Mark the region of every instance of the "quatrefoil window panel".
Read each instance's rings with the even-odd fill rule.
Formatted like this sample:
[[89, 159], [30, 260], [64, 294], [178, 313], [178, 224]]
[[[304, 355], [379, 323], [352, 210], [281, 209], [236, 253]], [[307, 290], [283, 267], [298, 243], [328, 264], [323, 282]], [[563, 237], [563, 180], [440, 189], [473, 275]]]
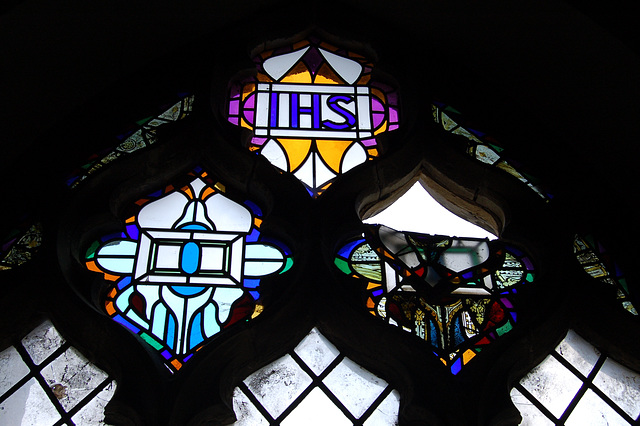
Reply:
[[233, 82], [230, 88], [227, 115], [229, 122], [251, 130], [253, 135], [248, 145], [250, 151], [258, 153], [279, 169], [292, 174], [301, 181], [312, 197], [320, 196], [338, 176], [379, 155], [379, 134], [398, 129], [398, 96], [393, 88], [371, 79], [372, 63], [362, 56], [311, 38], [280, 49], [264, 52], [254, 58], [258, 73], [252, 77]]
[[263, 220], [261, 208], [249, 200], [239, 203], [226, 196], [224, 185], [210, 177], [208, 173], [198, 168], [191, 175], [190, 183], [180, 188], [168, 187], [136, 202], [141, 207], [137, 213], [125, 220], [123, 232], [105, 236], [91, 245], [86, 253], [86, 265], [89, 270], [102, 273], [105, 279], [112, 282], [103, 306], [106, 312], [113, 320], [123, 325], [156, 351], [170, 370], [174, 373], [213, 337], [234, 323], [254, 317], [261, 312], [260, 295], [260, 281], [264, 276], [286, 272], [293, 264], [290, 250], [280, 242], [264, 239], [260, 229]]
[[534, 281], [535, 273], [533, 264], [527, 254], [515, 247], [501, 242], [475, 238], [461, 238], [396, 231], [382, 225], [366, 225], [364, 233], [345, 242], [337, 252], [334, 263], [344, 273], [356, 279], [360, 286], [364, 308], [372, 315], [391, 325], [398, 327], [429, 343], [432, 351], [453, 374], [457, 374], [488, 345], [513, 329], [517, 321], [516, 300], [521, 287]]

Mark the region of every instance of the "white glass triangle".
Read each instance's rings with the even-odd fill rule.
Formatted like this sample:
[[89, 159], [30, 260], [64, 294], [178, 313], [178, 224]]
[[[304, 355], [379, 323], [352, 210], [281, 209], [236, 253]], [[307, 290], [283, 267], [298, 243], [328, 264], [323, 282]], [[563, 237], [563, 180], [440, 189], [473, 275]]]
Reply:
[[315, 187], [321, 187], [327, 182], [334, 178], [336, 176], [322, 161], [318, 155], [314, 152], [313, 157], [315, 161]]
[[345, 173], [350, 170], [354, 167], [363, 163], [367, 161], [367, 154], [362, 146], [358, 143], [354, 143], [351, 147], [349, 147], [344, 156], [342, 164], [342, 168], [341, 172]]
[[310, 155], [294, 174], [297, 178], [308, 186], [314, 189], [314, 171], [313, 162], [314, 156]]
[[323, 49], [319, 49], [321, 53], [334, 70], [349, 84], [353, 84], [361, 74], [362, 66], [358, 62], [335, 54], [327, 51]]
[[281, 170], [288, 171], [288, 167], [287, 162], [286, 155], [282, 148], [277, 142], [273, 140], [269, 140], [266, 145], [262, 148], [261, 153], [270, 163]]
[[409, 190], [391, 205], [381, 212], [370, 218], [366, 219], [363, 223], [372, 224], [382, 224], [399, 231], [424, 233], [429, 234], [462, 237], [485, 238], [496, 240], [497, 236], [459, 217], [440, 204], [420, 185], [417, 181]]
[[273, 57], [267, 60], [263, 63], [263, 67], [267, 74], [276, 80], [280, 80], [298, 61], [306, 52], [310, 48], [308, 47], [304, 48], [304, 49]]

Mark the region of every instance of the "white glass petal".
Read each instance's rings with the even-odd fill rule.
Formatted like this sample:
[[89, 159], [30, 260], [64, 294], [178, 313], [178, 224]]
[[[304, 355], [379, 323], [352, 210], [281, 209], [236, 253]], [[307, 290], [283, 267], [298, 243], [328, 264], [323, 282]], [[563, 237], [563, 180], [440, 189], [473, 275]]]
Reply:
[[323, 381], [333, 393], [347, 408], [358, 419], [369, 407], [386, 387], [387, 383], [349, 359], [345, 358], [342, 362], [335, 367]]
[[410, 189], [391, 205], [381, 212], [363, 221], [369, 224], [381, 224], [399, 230], [410, 232], [416, 232], [428, 234], [479, 238], [498, 239], [495, 235], [457, 216], [439, 203], [424, 189], [420, 183], [416, 182]]
[[288, 166], [286, 154], [282, 148], [277, 142], [273, 140], [269, 140], [264, 146], [260, 153], [273, 165], [281, 170], [288, 171]]
[[353, 143], [347, 150], [344, 155], [342, 162], [342, 168], [341, 172], [344, 173], [361, 164], [367, 161], [367, 154], [363, 147], [358, 143]]
[[251, 261], [247, 260], [244, 265], [245, 267], [244, 272], [247, 277], [258, 277], [267, 275], [275, 272], [281, 268], [283, 264], [283, 261]]
[[306, 52], [309, 48], [308, 46], [303, 49], [273, 57], [268, 59], [263, 63], [263, 67], [266, 73], [275, 80], [280, 80], [299, 60]]
[[282, 260], [283, 256], [282, 252], [274, 246], [268, 244], [254, 243], [250, 243], [245, 246], [245, 259], [269, 259]]
[[217, 303], [218, 307], [218, 316], [220, 323], [224, 323], [227, 320], [232, 304], [244, 294], [243, 290], [236, 288], [216, 288], [214, 293], [213, 300]]
[[355, 61], [332, 53], [323, 49], [318, 49], [331, 66], [340, 76], [344, 80], [349, 84], [355, 83], [362, 71], [362, 65]]
[[320, 375], [339, 354], [337, 348], [333, 345], [314, 327], [309, 334], [296, 346], [295, 351], [305, 363], [316, 375]]
[[250, 211], [246, 208], [221, 194], [217, 193], [207, 199], [205, 202], [207, 209], [207, 217], [215, 224], [217, 231], [236, 232], [247, 232], [251, 229], [252, 223], [252, 217]]
[[332, 179], [337, 175], [325, 165], [317, 154], [313, 153], [312, 155], [315, 162], [315, 177], [316, 187], [320, 187]]
[[133, 241], [125, 240], [116, 240], [107, 243], [98, 250], [97, 255], [99, 256], [110, 255], [131, 256], [135, 256], [137, 248], [137, 242]]
[[122, 258], [102, 257], [98, 256], [95, 261], [104, 269], [111, 272], [122, 274], [132, 274], [134, 267], [134, 258]]
[[142, 208], [138, 215], [138, 222], [142, 228], [150, 228], [171, 229], [174, 225], [183, 215], [185, 206], [188, 204], [189, 200], [186, 195], [181, 192], [174, 192], [154, 201], [149, 203]]
[[272, 417], [276, 418], [309, 386], [312, 380], [298, 365], [289, 354], [264, 367], [247, 377], [244, 382], [259, 402], [265, 407]]
[[313, 166], [314, 156], [310, 155], [298, 169], [293, 175], [308, 186], [312, 188], [314, 187], [314, 177]]

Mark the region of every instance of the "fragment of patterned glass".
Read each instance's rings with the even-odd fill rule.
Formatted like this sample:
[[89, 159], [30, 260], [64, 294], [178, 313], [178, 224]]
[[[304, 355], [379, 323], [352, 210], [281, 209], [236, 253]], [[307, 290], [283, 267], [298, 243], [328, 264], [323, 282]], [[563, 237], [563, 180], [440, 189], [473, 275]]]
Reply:
[[26, 229], [15, 229], [6, 236], [0, 248], [0, 271], [4, 270], [8, 270], [24, 264], [29, 261], [36, 252], [42, 243], [42, 225], [39, 221], [30, 225]]
[[500, 242], [469, 238], [447, 238], [439, 236], [397, 231], [381, 225], [367, 225], [363, 235], [349, 240], [338, 249], [334, 262], [341, 271], [359, 281], [364, 306], [373, 316], [411, 333], [430, 344], [434, 352], [453, 374], [459, 373], [464, 366], [478, 355], [484, 347], [512, 330], [517, 320], [517, 312], [512, 299], [521, 285], [533, 282], [535, 273], [532, 262], [523, 251]]
[[535, 178], [520, 172], [509, 163], [504, 157], [503, 150], [492, 137], [484, 133], [473, 128], [462, 115], [459, 111], [441, 102], [432, 102], [432, 108], [433, 116], [436, 123], [440, 124], [445, 131], [465, 137], [468, 141], [467, 153], [479, 161], [496, 167], [508, 173], [524, 183], [533, 191], [548, 202], [553, 196], [538, 184], [533, 182]]
[[589, 235], [585, 236], [579, 235], [575, 235], [573, 245], [574, 252], [577, 260], [587, 274], [600, 281], [616, 288], [616, 296], [625, 310], [634, 315], [639, 315], [631, 300], [631, 296], [623, 273], [602, 244], [595, 240], [593, 236]]

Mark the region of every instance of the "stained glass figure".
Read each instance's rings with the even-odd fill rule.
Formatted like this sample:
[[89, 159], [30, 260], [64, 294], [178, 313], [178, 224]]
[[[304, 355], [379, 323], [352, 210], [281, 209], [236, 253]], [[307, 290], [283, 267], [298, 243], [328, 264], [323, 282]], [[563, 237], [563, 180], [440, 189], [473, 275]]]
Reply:
[[193, 95], [182, 95], [180, 100], [158, 115], [145, 118], [136, 122], [135, 129], [118, 136], [121, 143], [114, 149], [101, 154], [94, 154], [88, 163], [82, 166], [80, 171], [76, 172], [74, 175], [67, 179], [67, 185], [71, 188], [76, 188], [87, 178], [122, 156], [148, 147], [156, 142], [158, 128], [166, 124], [184, 119], [191, 113], [194, 99]]
[[576, 258], [587, 274], [596, 279], [602, 282], [615, 287], [617, 292], [617, 298], [625, 310], [630, 313], [637, 316], [638, 313], [631, 301], [628, 285], [622, 271], [602, 244], [594, 239], [591, 235], [583, 236], [575, 235], [573, 247]]
[[379, 155], [378, 135], [398, 128], [398, 98], [396, 92], [386, 85], [371, 79], [372, 64], [363, 56], [311, 39], [280, 49], [264, 52], [254, 58], [258, 70], [255, 76], [233, 83], [230, 89], [227, 114], [229, 122], [251, 130], [253, 135], [248, 145], [249, 150], [263, 156], [276, 167], [297, 177], [313, 198], [318, 196], [329, 187], [336, 177]]
[[493, 137], [483, 132], [476, 129], [474, 125], [467, 124], [461, 113], [454, 108], [441, 102], [433, 102], [432, 105], [433, 116], [436, 123], [440, 124], [445, 131], [467, 138], [468, 142], [467, 153], [477, 160], [484, 163], [498, 168], [510, 174], [525, 184], [547, 202], [554, 196], [544, 189], [538, 179], [522, 171], [513, 166], [514, 160], [508, 161], [504, 154], [504, 150]]
[[42, 226], [40, 222], [36, 222], [27, 226], [26, 230], [17, 228], [10, 231], [0, 247], [0, 271], [8, 270], [21, 265], [29, 261], [42, 243]]
[[511, 391], [511, 398], [523, 418], [522, 424], [577, 425], [593, 424], [614, 425], [636, 425], [640, 416], [640, 375], [607, 357], [570, 329], [565, 338], [546, 359], [527, 374]]
[[105, 373], [92, 364], [79, 352], [65, 341], [49, 321], [45, 321], [19, 342], [0, 353], [0, 424], [11, 425], [79, 425], [96, 426], [103, 425], [104, 408], [115, 392], [116, 382]]
[[364, 306], [371, 315], [413, 334], [429, 343], [434, 353], [453, 374], [459, 373], [464, 366], [496, 339], [512, 330], [517, 320], [514, 300], [520, 286], [533, 282], [535, 273], [531, 259], [521, 250], [500, 242], [474, 238], [458, 238], [396, 231], [382, 225], [366, 225], [364, 234], [350, 240], [339, 249], [333, 262], [343, 272], [358, 280], [362, 291]]
[[259, 207], [249, 200], [239, 203], [225, 196], [225, 187], [199, 168], [190, 175], [191, 182], [180, 188], [169, 186], [135, 203], [141, 207], [138, 212], [125, 221], [124, 232], [106, 236], [92, 244], [86, 253], [86, 265], [89, 270], [103, 273], [105, 279], [113, 282], [105, 302], [105, 310], [112, 319], [124, 326], [157, 351], [172, 372], [178, 371], [206, 342], [232, 324], [259, 314], [260, 283], [263, 276], [286, 272], [293, 264], [291, 253], [282, 243], [264, 239], [261, 233], [262, 213]]
[[315, 424], [348, 425], [397, 425], [399, 404], [399, 393], [391, 388], [386, 382], [347, 358], [316, 329], [314, 328], [293, 351], [250, 375], [234, 390], [233, 403], [237, 419], [234, 426], [279, 424], [286, 425]]

